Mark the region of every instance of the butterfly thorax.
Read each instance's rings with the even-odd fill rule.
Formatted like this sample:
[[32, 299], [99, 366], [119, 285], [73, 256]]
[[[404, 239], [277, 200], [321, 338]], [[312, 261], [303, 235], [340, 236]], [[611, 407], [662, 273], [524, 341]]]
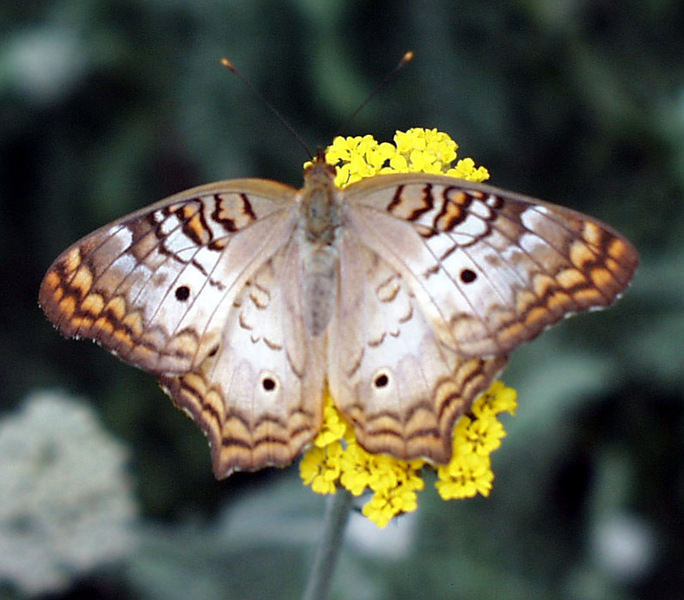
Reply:
[[307, 239], [313, 243], [328, 245], [333, 244], [337, 228], [341, 225], [340, 212], [340, 193], [334, 182], [336, 172], [335, 168], [317, 156], [310, 166], [304, 172], [304, 185], [301, 191], [301, 222], [304, 227]]
[[341, 192], [334, 184], [335, 168], [325, 162], [324, 158], [319, 154], [304, 172], [304, 185], [300, 193], [300, 218], [299, 225], [303, 239], [302, 250], [303, 300], [305, 320], [308, 331], [315, 336], [321, 335], [331, 319], [337, 291], [337, 279], [339, 256], [335, 241], [342, 222], [341, 213]]

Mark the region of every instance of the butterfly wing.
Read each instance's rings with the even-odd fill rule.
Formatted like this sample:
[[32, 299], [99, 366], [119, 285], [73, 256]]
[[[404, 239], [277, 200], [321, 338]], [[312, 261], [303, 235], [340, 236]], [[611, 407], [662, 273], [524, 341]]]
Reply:
[[309, 336], [305, 323], [301, 290], [303, 286], [300, 247], [295, 238], [290, 243], [260, 267], [235, 299], [222, 332], [223, 341], [216, 352], [205, 358], [197, 370], [181, 376], [162, 375], [160, 382], [178, 405], [188, 411], [205, 432], [210, 441], [214, 471], [217, 478], [228, 477], [234, 470], [255, 470], [268, 466], [282, 466], [290, 464], [317, 432], [321, 426], [325, 377], [322, 361], [324, 354], [322, 336]]
[[583, 310], [601, 308], [612, 304], [627, 286], [638, 264], [638, 253], [620, 234], [596, 220], [571, 210], [487, 186], [438, 175], [406, 174], [381, 176], [359, 182], [346, 188], [347, 209], [346, 220], [362, 241], [391, 265], [409, 285], [430, 326], [442, 342], [462, 357], [470, 358], [504, 355], [564, 317]]
[[47, 316], [65, 336], [91, 338], [128, 362], [159, 375], [161, 383], [176, 404], [193, 417], [211, 440], [215, 474], [222, 478], [237, 469], [258, 469], [266, 465], [288, 464], [320, 427], [324, 376], [321, 365], [321, 339], [310, 341], [302, 324], [298, 246], [292, 240], [297, 217], [294, 201], [296, 190], [274, 182], [259, 180], [233, 180], [192, 189], [128, 216], [89, 235], [63, 253], [49, 269], [41, 285], [40, 302]]
[[443, 343], [429, 323], [407, 280], [380, 255], [361, 242], [352, 229], [347, 229], [340, 238], [340, 293], [336, 310], [329, 331], [328, 377], [331, 394], [337, 406], [354, 426], [357, 438], [361, 445], [372, 453], [386, 453], [402, 459], [425, 458], [445, 464], [451, 456], [451, 442], [454, 422], [490, 384], [506, 363], [506, 356], [487, 358], [463, 358]]
[[199, 365], [220, 341], [228, 309], [246, 282], [262, 263], [288, 241], [296, 218], [291, 199], [295, 191], [284, 185], [258, 180], [237, 180], [194, 188], [118, 220], [85, 237], [65, 251], [50, 267], [41, 284], [39, 301], [47, 316], [66, 337], [91, 338], [129, 363], [153, 372], [186, 372]]

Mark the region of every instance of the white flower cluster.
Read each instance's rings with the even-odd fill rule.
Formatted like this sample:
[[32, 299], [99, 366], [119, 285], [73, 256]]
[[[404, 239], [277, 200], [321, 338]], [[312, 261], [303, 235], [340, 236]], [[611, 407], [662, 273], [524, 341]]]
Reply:
[[101, 427], [93, 410], [83, 402], [55, 392], [37, 392], [28, 397], [20, 411], [0, 421], [0, 581], [30, 595], [66, 588], [74, 577], [102, 564], [116, 560], [136, 547], [134, 527], [138, 510], [125, 469], [127, 450]]
[[31, 28], [18, 29], [5, 40], [0, 51], [0, 59], [4, 68], [4, 83], [15, 90], [30, 102], [40, 105], [45, 105], [58, 101], [71, 92], [87, 73], [96, 51], [93, 40], [86, 42], [75, 28], [59, 25], [43, 25]]

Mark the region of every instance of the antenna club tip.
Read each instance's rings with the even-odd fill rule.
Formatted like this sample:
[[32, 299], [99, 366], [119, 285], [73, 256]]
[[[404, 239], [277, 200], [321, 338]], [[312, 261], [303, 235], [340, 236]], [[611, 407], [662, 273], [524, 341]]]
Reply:
[[221, 60], [221, 64], [230, 70], [234, 72], [235, 68], [233, 64], [227, 57], [223, 57]]
[[413, 59], [415, 55], [414, 51], [410, 50], [403, 55], [401, 62], [403, 64], [405, 64], [409, 62]]

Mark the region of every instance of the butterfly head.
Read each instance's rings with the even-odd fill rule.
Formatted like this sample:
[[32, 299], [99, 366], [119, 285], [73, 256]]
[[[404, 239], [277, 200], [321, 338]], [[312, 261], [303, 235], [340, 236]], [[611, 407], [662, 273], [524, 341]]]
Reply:
[[315, 155], [310, 163], [305, 167], [304, 174], [305, 182], [330, 180], [334, 181], [337, 171], [336, 166], [327, 162], [326, 155], [326, 150], [323, 148], [318, 148]]

